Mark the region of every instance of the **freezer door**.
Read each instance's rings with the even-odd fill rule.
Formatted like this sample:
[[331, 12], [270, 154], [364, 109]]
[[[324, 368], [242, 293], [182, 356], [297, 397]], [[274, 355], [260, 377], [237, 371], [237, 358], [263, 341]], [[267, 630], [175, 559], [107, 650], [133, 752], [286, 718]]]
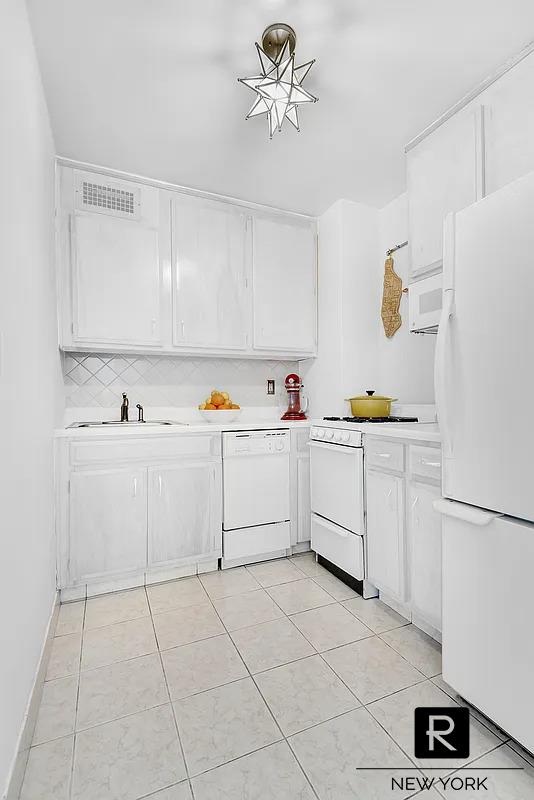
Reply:
[[442, 608], [443, 640], [443, 678], [465, 699], [480, 710], [530, 751], [534, 751], [534, 683], [532, 678], [534, 662], [534, 639], [529, 630], [534, 614], [534, 595], [531, 588], [534, 559], [534, 526], [457, 503], [442, 500], [435, 503], [435, 507], [443, 512], [443, 603]]
[[534, 390], [534, 172], [447, 219], [445, 224], [444, 267], [444, 303], [438, 336], [436, 356], [436, 398], [443, 439], [443, 494], [447, 497], [527, 520], [534, 520], [534, 493], [532, 489], [534, 438], [534, 427], [529, 418]]

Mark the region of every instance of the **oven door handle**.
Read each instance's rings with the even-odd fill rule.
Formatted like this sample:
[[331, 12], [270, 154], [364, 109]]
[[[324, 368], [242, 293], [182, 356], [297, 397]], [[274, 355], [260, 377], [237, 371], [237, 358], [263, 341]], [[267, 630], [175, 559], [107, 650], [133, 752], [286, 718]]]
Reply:
[[335, 449], [341, 448], [347, 452], [351, 452], [361, 448], [361, 445], [355, 446], [348, 445], [344, 445], [339, 443], [332, 443], [320, 442], [316, 440], [308, 441], [308, 447], [313, 448], [330, 449], [334, 448]]

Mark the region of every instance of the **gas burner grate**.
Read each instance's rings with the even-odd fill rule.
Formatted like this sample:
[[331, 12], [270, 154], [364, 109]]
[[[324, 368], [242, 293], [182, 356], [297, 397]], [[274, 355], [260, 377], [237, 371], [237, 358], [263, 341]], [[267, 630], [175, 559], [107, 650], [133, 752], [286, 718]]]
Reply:
[[323, 417], [324, 421], [341, 421], [355, 423], [383, 423], [396, 422], [400, 423], [407, 422], [418, 422], [418, 417], [406, 417], [390, 416], [388, 417]]

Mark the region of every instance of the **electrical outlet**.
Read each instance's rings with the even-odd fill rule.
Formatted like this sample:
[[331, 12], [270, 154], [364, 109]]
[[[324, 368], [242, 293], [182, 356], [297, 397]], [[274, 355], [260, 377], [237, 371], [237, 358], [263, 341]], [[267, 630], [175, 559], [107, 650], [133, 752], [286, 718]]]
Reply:
[[268, 379], [267, 382], [267, 394], [270, 395], [274, 395], [275, 393], [275, 380], [273, 379]]

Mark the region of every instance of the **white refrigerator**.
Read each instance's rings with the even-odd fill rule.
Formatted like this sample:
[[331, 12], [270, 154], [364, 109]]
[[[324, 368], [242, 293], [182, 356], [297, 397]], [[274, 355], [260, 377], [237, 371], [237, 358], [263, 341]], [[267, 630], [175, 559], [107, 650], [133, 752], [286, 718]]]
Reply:
[[444, 297], [436, 350], [436, 400], [443, 441], [443, 499], [434, 504], [443, 516], [443, 677], [456, 691], [532, 752], [534, 749], [534, 422], [532, 410], [534, 401], [534, 172], [446, 219], [444, 245]]

